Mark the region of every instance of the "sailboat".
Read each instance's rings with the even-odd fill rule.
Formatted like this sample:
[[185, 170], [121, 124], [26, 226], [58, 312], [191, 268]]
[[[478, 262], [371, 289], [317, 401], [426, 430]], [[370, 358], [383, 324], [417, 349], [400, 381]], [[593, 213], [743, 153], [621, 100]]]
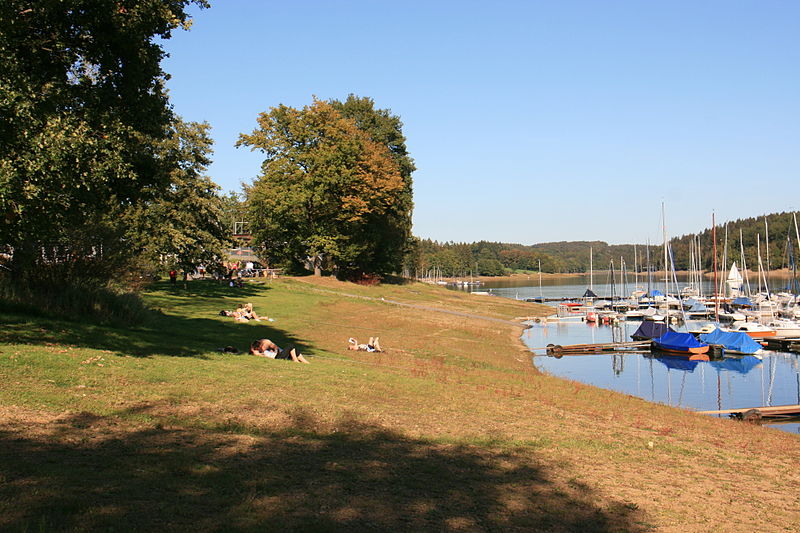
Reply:
[[738, 297], [742, 292], [743, 283], [744, 279], [738, 269], [735, 261], [734, 260], [725, 282], [727, 293], [727, 297], [733, 299]]

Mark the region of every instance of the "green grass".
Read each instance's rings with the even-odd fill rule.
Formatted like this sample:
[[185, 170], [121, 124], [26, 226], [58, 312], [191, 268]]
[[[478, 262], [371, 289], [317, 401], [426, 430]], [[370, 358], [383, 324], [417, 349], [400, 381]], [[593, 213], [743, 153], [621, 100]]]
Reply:
[[[534, 373], [515, 326], [387, 303], [380, 298], [506, 319], [540, 312], [538, 307], [520, 302], [484, 299], [418, 284], [365, 287], [328, 280], [286, 279], [235, 289], [209, 282], [193, 282], [186, 288], [159, 283], [143, 294], [154, 319], [130, 326], [57, 319], [3, 308], [0, 319], [0, 530], [229, 530], [644, 531], [656, 526], [692, 531], [691, 523], [680, 523], [688, 505], [699, 522], [769, 531], [783, 529], [798, 517], [789, 488], [797, 485], [798, 438], [742, 424], [730, 424]], [[242, 350], [259, 336], [297, 344], [311, 357], [311, 366], [218, 352], [217, 347], [232, 345]], [[217, 313], [247, 302], [276, 321], [240, 324]], [[346, 338], [380, 334], [386, 354], [365, 354], [346, 351]], [[652, 492], [659, 485], [679, 487], [688, 496], [678, 501]], [[761, 497], [740, 500], [737, 487], [745, 485]], [[731, 488], [703, 484], [724, 477]], [[704, 449], [723, 441], [726, 448]], [[761, 460], [770, 453], [769, 469]]]

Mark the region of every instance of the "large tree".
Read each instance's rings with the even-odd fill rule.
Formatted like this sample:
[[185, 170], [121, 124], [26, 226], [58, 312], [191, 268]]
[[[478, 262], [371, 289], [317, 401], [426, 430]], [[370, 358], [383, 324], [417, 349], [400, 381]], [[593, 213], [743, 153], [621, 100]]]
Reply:
[[[109, 226], [124, 208], [160, 193], [169, 186], [169, 162], [160, 157], [159, 145], [169, 134], [173, 116], [168, 103], [160, 61], [166, 55], [156, 38], [167, 39], [175, 28], [187, 27], [190, 22], [185, 10], [192, 3], [206, 8], [206, 0], [124, 0], [103, 2], [95, 0], [5, 0], [0, 3], [0, 221], [0, 245], [13, 252], [12, 272], [19, 282], [45, 265], [54, 265], [61, 256], [72, 258], [108, 255], [116, 238]], [[54, 250], [52, 258], [43, 257], [43, 248]]]
[[247, 190], [254, 236], [271, 262], [282, 261], [297, 265], [307, 261], [313, 264], [317, 272], [328, 267], [347, 277], [369, 274], [384, 274], [400, 270], [409, 235], [411, 207], [410, 185], [403, 177], [400, 164], [386, 144], [375, 140], [367, 130], [359, 128], [355, 120], [348, 119], [330, 103], [317, 100], [300, 110], [281, 105], [259, 115], [258, 128], [248, 135], [242, 134], [237, 145], [261, 150], [266, 156], [260, 177]]
[[210, 126], [206, 123], [185, 122], [177, 119], [168, 138], [161, 143], [160, 157], [168, 163], [170, 187], [152, 199], [127, 210], [125, 220], [127, 239], [142, 258], [152, 263], [164, 263], [181, 268], [190, 272], [200, 265], [211, 267], [224, 259], [226, 248], [229, 244], [230, 231], [223, 219], [223, 199], [219, 195], [219, 187], [203, 173], [211, 162], [210, 157], [213, 142], [208, 133]]

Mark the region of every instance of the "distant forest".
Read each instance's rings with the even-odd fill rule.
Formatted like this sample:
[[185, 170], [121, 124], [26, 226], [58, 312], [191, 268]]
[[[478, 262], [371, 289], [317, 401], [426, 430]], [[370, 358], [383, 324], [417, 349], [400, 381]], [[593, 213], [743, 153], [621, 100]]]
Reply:
[[[534, 272], [557, 273], [580, 273], [590, 271], [590, 252], [594, 270], [604, 270], [624, 268], [629, 272], [647, 270], [648, 246], [631, 244], [611, 245], [602, 241], [584, 241], [556, 242], [527, 245], [481, 241], [473, 243], [442, 243], [430, 240], [418, 240], [407, 267], [415, 277], [435, 276], [462, 277], [473, 275], [496, 276], [516, 272]], [[777, 269], [791, 267], [797, 254], [797, 237], [794, 214], [784, 212], [755, 218], [742, 219], [717, 225], [716, 234], [718, 268], [725, 264], [729, 269], [732, 262], [742, 265], [742, 248], [747, 270], [758, 270], [759, 250], [763, 268]], [[672, 238], [669, 242], [677, 270], [701, 269], [708, 271], [713, 269], [713, 248], [712, 227], [698, 233]], [[649, 264], [653, 270], [663, 269], [664, 259], [663, 243], [649, 243]]]

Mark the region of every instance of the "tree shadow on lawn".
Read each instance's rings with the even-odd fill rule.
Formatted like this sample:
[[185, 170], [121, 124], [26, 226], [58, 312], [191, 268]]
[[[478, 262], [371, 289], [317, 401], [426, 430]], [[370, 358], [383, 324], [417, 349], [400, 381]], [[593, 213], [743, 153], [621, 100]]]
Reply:
[[122, 356], [148, 357], [156, 355], [205, 358], [208, 353], [226, 346], [232, 346], [246, 354], [252, 341], [259, 338], [269, 338], [281, 346], [294, 343], [302, 352], [309, 346], [302, 341], [277, 328], [270, 322], [257, 322], [239, 323], [228, 317], [208, 318], [192, 318], [170, 315], [161, 315], [157, 321], [145, 326], [122, 328], [32, 316], [0, 314], [0, 320], [5, 324], [0, 333], [0, 343], [37, 345], [60, 344], [93, 349], [108, 350]]
[[180, 296], [190, 296], [206, 298], [235, 298], [239, 299], [257, 296], [271, 289], [269, 280], [265, 279], [257, 281], [245, 281], [242, 287], [232, 287], [228, 285], [229, 280], [214, 281], [212, 278], [204, 280], [195, 280], [185, 283], [180, 281], [175, 284], [162, 281], [156, 282], [148, 286], [144, 292], [149, 293], [159, 291]]
[[294, 413], [294, 425], [282, 432], [247, 436], [215, 429], [179, 428], [120, 429], [119, 419], [83, 413], [40, 428], [0, 426], [0, 530], [186, 530], [265, 531], [578, 531], [583, 532], [644, 531], [646, 515], [632, 506], [604, 498], [585, 485], [557, 480], [531, 449], [500, 450], [474, 446], [445, 445], [414, 439], [344, 418], [333, 432], [320, 430], [317, 421], [305, 413]]

